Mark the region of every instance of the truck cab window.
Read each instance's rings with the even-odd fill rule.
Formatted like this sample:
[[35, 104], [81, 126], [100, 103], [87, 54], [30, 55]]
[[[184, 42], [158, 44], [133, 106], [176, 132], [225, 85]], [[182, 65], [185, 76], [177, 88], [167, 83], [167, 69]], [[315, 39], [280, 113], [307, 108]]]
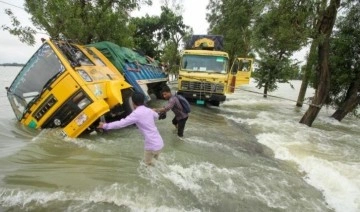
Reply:
[[[19, 109], [19, 113], [23, 113], [26, 105], [34, 98], [41, 94], [45, 86], [49, 81], [55, 77], [60, 75], [65, 69], [53, 50], [48, 44], [44, 44], [31, 58], [19, 73], [13, 82], [8, 91], [8, 95], [12, 96], [13, 100], [11, 103], [13, 108], [15, 107]], [[16, 117], [19, 117], [18, 113]]]

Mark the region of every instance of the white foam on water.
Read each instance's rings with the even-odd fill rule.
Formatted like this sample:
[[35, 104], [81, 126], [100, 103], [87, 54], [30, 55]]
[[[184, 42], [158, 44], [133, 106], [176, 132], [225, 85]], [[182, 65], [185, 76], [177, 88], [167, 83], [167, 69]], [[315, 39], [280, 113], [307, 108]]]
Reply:
[[[164, 153], [160, 159], [156, 162], [155, 167], [150, 167], [141, 166], [138, 170], [140, 175], [151, 183], [160, 188], [164, 186], [164, 190], [168, 190], [171, 186], [163, 184], [171, 183], [177, 190], [189, 192], [196, 197], [196, 201], [199, 201], [203, 205], [220, 205], [226, 203], [226, 198], [235, 196], [241, 200], [245, 200], [259, 201], [272, 208], [285, 209], [292, 205], [296, 205], [298, 200], [290, 197], [280, 189], [274, 189], [272, 185], [262, 183], [264, 179], [269, 182], [273, 181], [280, 171], [273, 167], [245, 167], [240, 167], [224, 168], [208, 162], [195, 162], [188, 165], [177, 163], [176, 158], [174, 153]], [[249, 180], [248, 176], [253, 176], [253, 173], [263, 172], [261, 170], [269, 170], [267, 175], [254, 176]], [[284, 184], [284, 187], [290, 187], [288, 182], [285, 180], [279, 184]], [[173, 198], [170, 194], [168, 198]]]
[[281, 116], [281, 114], [277, 115], [264, 111], [260, 111], [262, 112], [257, 113], [255, 117], [257, 118], [244, 118], [232, 115], [230, 116], [223, 116], [226, 118], [235, 122], [240, 123], [244, 123], [250, 126], [253, 126], [263, 131], [267, 131], [271, 130], [272, 131], [284, 129], [283, 127], [284, 123], [293, 124], [294, 122], [286, 120], [285, 122], [285, 120], [281, 122], [276, 119]]
[[233, 148], [233, 147], [227, 145], [223, 143], [220, 143], [215, 141], [211, 141], [211, 142], [203, 140], [202, 138], [193, 136], [193, 137], [184, 138], [186, 139], [184, 140], [192, 144], [195, 144], [210, 148], [214, 148], [228, 152], [230, 152], [233, 156], [241, 158], [241, 153]]
[[[53, 145], [61, 145], [59, 146], [67, 145], [71, 145], [72, 147], [79, 148], [84, 148], [92, 151], [101, 152], [108, 152], [108, 148], [106, 148], [106, 145], [113, 145], [119, 142], [117, 142], [111, 139], [108, 139], [103, 137], [97, 136], [96, 139], [89, 139], [85, 137], [72, 138], [70, 137], [63, 137], [61, 134], [61, 130], [59, 129], [43, 129], [37, 136], [32, 139], [32, 141], [37, 142], [51, 142], [55, 144]], [[105, 147], [102, 146], [102, 144], [105, 144]]]
[[66, 193], [62, 191], [50, 192], [33, 192], [28, 190], [8, 189], [0, 189], [0, 202], [3, 207], [6, 207], [19, 206], [23, 208], [26, 208], [30, 203], [35, 202], [39, 204], [44, 204], [51, 201], [56, 200], [62, 200], [66, 199]]
[[[233, 121], [251, 126], [253, 130], [259, 134], [256, 137], [259, 142], [272, 149], [276, 158], [283, 160], [295, 162], [298, 166], [300, 172], [306, 173], [305, 179], [308, 183], [322, 192], [327, 203], [334, 209], [339, 212], [351, 212], [360, 211], [360, 160], [357, 151], [354, 147], [359, 147], [356, 143], [360, 138], [356, 137], [350, 137], [346, 134], [338, 133], [315, 128], [308, 127], [299, 123], [294, 114], [283, 114], [272, 111], [262, 111], [252, 118], [245, 118], [241, 115], [223, 116]], [[337, 121], [327, 116], [327, 111], [323, 112], [319, 115], [316, 125], [323, 125], [327, 129], [336, 129], [339, 127], [352, 130], [356, 132], [360, 127], [351, 120], [350, 124]], [[254, 104], [255, 107], [266, 103], [265, 100], [259, 100], [251, 96], [250, 100], [244, 98], [230, 102], [226, 102], [226, 105], [249, 105]], [[289, 119], [290, 116], [294, 116], [293, 120]], [[230, 108], [230, 110], [237, 110]]]
[[312, 136], [304, 136], [301, 142], [297, 137], [301, 134], [306, 135], [312, 129], [307, 129], [303, 131], [302, 127], [295, 128], [302, 132], [294, 133], [285, 134], [271, 133], [263, 133], [258, 135], [257, 138], [259, 142], [271, 148], [274, 152], [276, 158], [295, 162], [299, 166], [299, 170], [305, 172], [306, 174], [305, 180], [311, 185], [322, 191], [328, 204], [337, 211], [342, 212], [351, 212], [360, 211], [360, 182], [359, 178], [360, 174], [360, 163], [348, 164], [342, 161], [335, 161], [331, 159], [332, 155], [327, 155], [327, 154], [337, 150], [332, 150], [330, 145], [322, 144], [321, 141], [325, 137], [324, 133], [315, 143], [307, 139], [313, 139], [315, 135], [319, 133], [317, 130]]
[[237, 185], [236, 187], [232, 179], [239, 175], [238, 171], [234, 169], [222, 168], [218, 167], [213, 164], [205, 162], [201, 162], [186, 166], [178, 164], [168, 165], [170, 171], [162, 175], [169, 180], [181, 190], [187, 190], [192, 192], [198, 199], [207, 203], [214, 204], [219, 201], [216, 195], [211, 195], [219, 192], [224, 193], [236, 194], [237, 190]]
[[73, 204], [66, 203], [68, 206], [68, 211], [87, 211], [91, 205], [98, 203], [108, 203], [116, 206], [128, 208], [132, 211], [167, 211], [171, 212], [184, 211], [192, 211], [196, 212], [201, 211], [195, 208], [191, 209], [180, 208], [182, 206], [174, 206], [158, 205], [156, 196], [143, 195], [139, 195], [139, 188], [132, 186], [121, 185], [116, 183], [109, 186], [99, 188], [92, 191], [78, 193], [74, 191], [56, 191], [52, 192], [11, 189], [0, 189], [0, 204], [4, 207], [19, 207], [24, 210], [28, 208], [34, 208], [38, 207], [43, 208], [49, 207], [54, 202], [73, 202]]
[[149, 167], [141, 166], [138, 170], [141, 177], [156, 185], [157, 188], [169, 183], [172, 185], [168, 185], [163, 189], [168, 190], [169, 186], [181, 191], [181, 190], [190, 192], [195, 196], [197, 200], [203, 204], [214, 205], [221, 203], [221, 198], [219, 198], [218, 194], [222, 194], [237, 195], [238, 189], [240, 185], [238, 185], [233, 181], [240, 178], [241, 174], [236, 168], [231, 169], [218, 167], [216, 165], [206, 162], [200, 162], [187, 165], [183, 164], [177, 163], [174, 153], [163, 153], [159, 160], [157, 160], [154, 167]]

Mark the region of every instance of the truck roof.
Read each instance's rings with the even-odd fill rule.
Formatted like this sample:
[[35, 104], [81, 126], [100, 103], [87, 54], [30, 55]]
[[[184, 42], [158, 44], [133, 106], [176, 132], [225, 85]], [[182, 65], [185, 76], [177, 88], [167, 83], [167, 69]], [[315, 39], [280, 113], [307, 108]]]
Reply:
[[228, 57], [228, 53], [227, 53], [223, 51], [204, 50], [183, 50], [181, 54], [184, 55], [188, 54], [197, 55], [204, 55], [217, 56], [221, 56]]
[[222, 51], [224, 48], [223, 40], [223, 36], [221, 35], [192, 35], [190, 39], [186, 44], [185, 49], [204, 49], [211, 50]]

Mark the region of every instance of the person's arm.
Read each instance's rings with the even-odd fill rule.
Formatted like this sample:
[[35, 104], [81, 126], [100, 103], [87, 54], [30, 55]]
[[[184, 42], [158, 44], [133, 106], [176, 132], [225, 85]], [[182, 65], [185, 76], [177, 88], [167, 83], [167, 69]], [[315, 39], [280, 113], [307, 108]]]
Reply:
[[98, 128], [101, 128], [107, 130], [115, 129], [119, 129], [136, 123], [138, 119], [136, 115], [135, 111], [134, 111], [125, 118], [118, 121], [116, 121], [108, 123], [104, 123], [100, 122]]
[[154, 120], [157, 120], [159, 118], [159, 114], [153, 110], [152, 109]]
[[174, 98], [170, 98], [167, 105], [166, 105], [162, 108], [156, 109], [157, 112], [162, 113], [166, 112], [170, 110], [174, 107], [175, 103], [175, 102]]

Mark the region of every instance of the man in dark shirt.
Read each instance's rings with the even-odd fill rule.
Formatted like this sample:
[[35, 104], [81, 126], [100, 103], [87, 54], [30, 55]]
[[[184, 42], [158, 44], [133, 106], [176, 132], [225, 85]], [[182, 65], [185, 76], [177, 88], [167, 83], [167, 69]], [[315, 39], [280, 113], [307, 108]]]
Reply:
[[188, 114], [184, 112], [183, 108], [178, 98], [174, 95], [173, 96], [170, 89], [168, 86], [164, 86], [161, 91], [161, 95], [165, 98], [164, 99], [168, 100], [168, 104], [162, 108], [158, 109], [154, 109], [159, 113], [163, 113], [169, 111], [170, 109], [174, 112], [175, 116], [172, 121], [173, 125], [177, 128], [178, 133], [177, 133], [179, 137], [183, 137], [183, 134], [186, 122], [188, 118]]

